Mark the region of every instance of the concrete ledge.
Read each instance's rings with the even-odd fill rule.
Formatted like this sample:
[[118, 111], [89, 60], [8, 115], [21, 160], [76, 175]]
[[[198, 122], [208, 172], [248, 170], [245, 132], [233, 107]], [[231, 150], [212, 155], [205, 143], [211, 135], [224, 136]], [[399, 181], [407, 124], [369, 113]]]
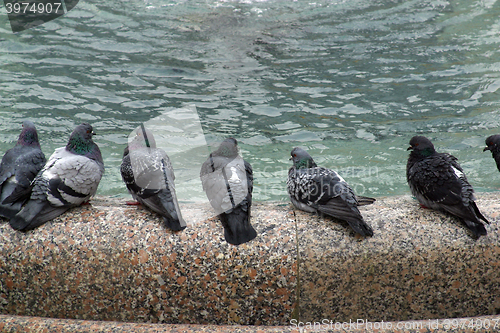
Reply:
[[486, 228], [489, 234], [474, 241], [470, 231], [457, 219], [443, 213], [421, 208], [415, 200], [409, 196], [378, 199], [373, 205], [360, 208], [366, 220], [372, 225], [375, 235], [366, 239], [356, 238], [347, 225], [315, 218], [303, 212], [296, 212], [300, 260], [299, 270], [300, 290], [300, 317], [309, 320], [327, 318], [342, 322], [352, 319], [365, 319], [376, 322], [387, 321], [466, 317], [500, 314], [500, 234], [499, 230], [500, 198], [496, 193], [478, 195], [478, 206], [491, 223]]
[[169, 324], [150, 324], [115, 322], [94, 321], [15, 316], [0, 315], [0, 332], [46, 332], [57, 333], [90, 332], [94, 333], [107, 332], [152, 333], [162, 332], [169, 333], [175, 333], [180, 332], [184, 333], [199, 332], [222, 333], [245, 333], [249, 332], [264, 333], [334, 332], [345, 333], [367, 333], [371, 332], [384, 333], [420, 333], [424, 332], [431, 333], [443, 333], [447, 332], [460, 333], [466, 333], [490, 331], [497, 331], [500, 321], [500, 316], [486, 316], [469, 318], [398, 322], [372, 323], [361, 324], [348, 322], [331, 324], [311, 323], [301, 323], [300, 325], [278, 326], [207, 325]]
[[461, 222], [442, 213], [421, 209], [412, 197], [380, 198], [374, 205], [362, 207], [362, 213], [374, 229], [375, 237], [363, 239], [355, 235], [346, 224], [295, 210], [287, 203], [262, 203], [253, 205], [252, 223], [259, 235], [255, 241], [236, 247], [224, 242], [222, 228], [207, 207], [191, 206], [182, 208], [189, 227], [178, 234], [165, 230], [156, 214], [143, 209], [125, 206], [125, 200], [98, 197], [88, 206], [79, 207], [35, 230], [26, 234], [13, 231], [6, 222], [0, 225], [0, 313], [7, 315], [0, 318], [0, 329], [7, 321], [14, 323], [28, 316], [140, 323], [198, 324], [281, 325], [293, 330], [290, 321], [319, 322], [326, 320], [339, 323], [359, 320], [381, 322], [495, 315], [500, 312], [500, 249], [498, 220], [500, 213], [500, 195], [496, 194], [479, 194], [478, 206], [492, 224], [487, 226], [488, 236], [475, 240]]
[[[13, 231], [7, 223], [0, 224], [0, 242], [2, 247], [0, 258], [0, 313], [18, 315], [131, 322], [218, 324], [276, 325], [289, 321], [296, 303], [297, 279], [295, 225], [288, 206], [276, 207], [270, 211], [266, 205], [255, 205], [253, 216], [260, 240], [236, 247], [225, 242], [219, 220], [215, 218], [196, 223], [181, 232], [175, 233], [165, 229], [157, 215], [141, 208], [127, 207], [124, 200], [95, 198], [90, 206], [79, 207], [31, 232], [24, 233]], [[198, 206], [184, 213], [186, 221], [194, 221], [190, 214], [209, 217], [211, 213]]]

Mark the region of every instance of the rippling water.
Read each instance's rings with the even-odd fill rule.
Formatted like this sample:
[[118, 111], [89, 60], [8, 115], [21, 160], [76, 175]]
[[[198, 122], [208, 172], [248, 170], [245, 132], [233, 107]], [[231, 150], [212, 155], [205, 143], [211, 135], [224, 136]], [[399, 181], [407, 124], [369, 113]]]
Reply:
[[[30, 118], [36, 123], [44, 152], [48, 155], [64, 144], [75, 125], [84, 121], [92, 123], [98, 135], [94, 137], [105, 157], [106, 173], [97, 192], [104, 195], [127, 195], [119, 173], [119, 166], [128, 135], [137, 125], [187, 108], [196, 111], [204, 134], [213, 140], [233, 136], [239, 140], [242, 154], [255, 168], [255, 200], [287, 200], [285, 186], [290, 151], [295, 145], [307, 148], [318, 164], [338, 170], [360, 195], [383, 196], [410, 193], [405, 178], [408, 141], [416, 133], [431, 137], [438, 151], [453, 153], [458, 158], [477, 191], [497, 190], [500, 186], [500, 175], [489, 152], [483, 154], [484, 138], [499, 132], [500, 72], [500, 4], [495, 1], [288, 1], [268, 0], [225, 1], [111, 0], [106, 2], [82, 1], [65, 16], [32, 29], [13, 35], [4, 9], [0, 9], [0, 154], [14, 145], [23, 119]], [[181, 172], [186, 165], [174, 159], [173, 166]], [[183, 181], [177, 183], [178, 190], [188, 187]]]

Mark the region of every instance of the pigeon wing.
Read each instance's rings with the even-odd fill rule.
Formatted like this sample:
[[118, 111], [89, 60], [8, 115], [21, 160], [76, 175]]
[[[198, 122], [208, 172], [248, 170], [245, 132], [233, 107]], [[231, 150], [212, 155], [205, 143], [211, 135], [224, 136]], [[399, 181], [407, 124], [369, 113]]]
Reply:
[[32, 187], [32, 181], [44, 166], [46, 161], [45, 157], [42, 151], [38, 149], [31, 149], [26, 153], [21, 155], [16, 161], [14, 172], [16, 185], [8, 196], [3, 199], [2, 204], [12, 204], [18, 202], [23, 203], [30, 198]]
[[415, 194], [422, 197], [426, 201], [428, 201], [437, 205], [449, 206], [461, 203], [462, 183], [463, 183], [457, 175], [457, 173], [463, 174], [463, 170], [458, 166], [453, 169], [453, 166], [444, 154], [438, 154], [416, 163], [409, 168], [407, 173], [410, 186]]
[[[77, 206], [91, 198], [96, 192], [104, 171], [103, 165], [93, 160], [81, 155], [76, 155], [66, 151], [64, 148], [59, 148], [55, 153], [54, 158], [49, 159], [48, 166], [42, 170], [39, 183], [44, 185], [37, 189], [37, 195], [43, 195], [43, 191], [45, 190], [46, 199], [54, 206], [58, 207], [67, 206]], [[35, 180], [34, 192], [37, 187], [38, 176]]]
[[315, 167], [308, 169], [299, 169], [291, 168], [289, 175], [289, 179], [291, 171], [296, 174], [291, 177], [296, 179], [292, 191], [294, 199], [301, 204], [311, 207], [320, 212], [328, 215], [348, 222], [354, 231], [362, 235], [373, 235], [372, 229], [364, 221], [357, 207], [358, 205], [357, 199], [352, 189], [343, 178], [334, 171], [326, 168]]

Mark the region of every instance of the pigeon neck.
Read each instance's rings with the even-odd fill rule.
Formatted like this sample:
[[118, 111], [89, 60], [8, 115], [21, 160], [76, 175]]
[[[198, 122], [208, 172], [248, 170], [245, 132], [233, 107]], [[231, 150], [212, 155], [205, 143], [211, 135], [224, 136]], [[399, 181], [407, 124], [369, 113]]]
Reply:
[[303, 159], [298, 161], [295, 165], [296, 168], [299, 169], [311, 168], [318, 167], [312, 158], [309, 159]]
[[216, 156], [220, 156], [228, 158], [235, 158], [237, 155], [234, 150], [229, 147], [220, 147], [218, 151], [216, 151], [214, 155]]
[[425, 158], [435, 154], [437, 152], [431, 147], [429, 147], [422, 150], [414, 150], [411, 154], [413, 157], [418, 158]]
[[32, 131], [25, 131], [25, 132], [21, 134], [17, 142], [17, 144], [27, 146], [36, 146], [40, 147], [40, 145], [38, 141], [38, 137], [36, 132]]
[[78, 155], [84, 155], [88, 153], [92, 150], [93, 142], [89, 140], [84, 140], [78, 137], [71, 137], [66, 147], [66, 151], [67, 150], [74, 153]]
[[427, 157], [433, 155], [435, 152], [435, 150], [431, 148], [424, 148], [426, 149], [422, 150], [420, 154], [425, 157]]

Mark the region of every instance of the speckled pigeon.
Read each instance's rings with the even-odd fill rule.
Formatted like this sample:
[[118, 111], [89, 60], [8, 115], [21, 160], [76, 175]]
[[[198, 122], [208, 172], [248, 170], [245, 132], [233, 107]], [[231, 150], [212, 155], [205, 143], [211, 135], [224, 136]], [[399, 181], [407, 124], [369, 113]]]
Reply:
[[322, 213], [347, 222], [355, 232], [363, 236], [373, 236], [373, 229], [365, 222], [357, 206], [374, 203], [375, 199], [366, 197], [357, 197], [352, 189], [348, 184], [338, 173], [333, 170], [317, 166], [312, 157], [304, 149], [296, 147], [291, 152], [291, 159], [294, 165], [289, 169], [287, 183], [287, 188], [289, 196], [293, 205], [299, 209], [309, 212], [316, 213]]
[[500, 135], [490, 135], [485, 141], [485, 142], [487, 146], [482, 150], [485, 151], [490, 150], [495, 161], [498, 169], [500, 172]]
[[218, 215], [224, 228], [224, 235], [227, 242], [234, 245], [239, 245], [252, 240], [258, 235], [250, 222], [250, 217], [252, 200], [253, 182], [253, 171], [251, 165], [240, 156], [238, 152], [237, 140], [233, 138], [228, 138], [221, 143], [218, 149], [210, 154], [208, 159], [203, 164], [200, 173], [203, 188], [212, 206]]
[[7, 151], [3, 157], [0, 166], [0, 216], [10, 219], [21, 210], [22, 205], [28, 200], [31, 193], [31, 183], [32, 181], [45, 164], [46, 160], [45, 156], [41, 150], [35, 125], [30, 121], [27, 120], [22, 123], [23, 128], [15, 146]]
[[445, 211], [463, 220], [468, 228], [472, 231], [475, 237], [488, 234], [481, 219], [487, 223], [489, 223], [479, 210], [475, 202], [473, 187], [469, 184], [463, 170], [458, 163], [455, 157], [446, 153], [438, 153], [429, 139], [422, 136], [414, 136], [410, 141], [410, 146], [407, 150], [411, 150], [408, 160], [407, 167], [407, 179], [411, 192], [423, 206], [433, 209]]
[[136, 131], [136, 135], [124, 150], [120, 171], [127, 188], [135, 200], [144, 206], [159, 214], [163, 217], [164, 225], [168, 228], [174, 231], [179, 231], [186, 228], [186, 224], [182, 217], [175, 190], [174, 179], [174, 171], [169, 158], [164, 150], [156, 147], [156, 142], [152, 133], [142, 125]]
[[58, 216], [67, 210], [88, 201], [96, 192], [104, 170], [103, 160], [99, 148], [92, 140], [93, 130], [91, 125], [84, 123], [75, 128], [70, 137], [66, 147], [57, 148], [51, 156], [46, 164], [32, 182], [33, 189], [29, 200], [19, 213], [10, 220], [11, 227], [17, 230], [26, 231], [33, 229]]

